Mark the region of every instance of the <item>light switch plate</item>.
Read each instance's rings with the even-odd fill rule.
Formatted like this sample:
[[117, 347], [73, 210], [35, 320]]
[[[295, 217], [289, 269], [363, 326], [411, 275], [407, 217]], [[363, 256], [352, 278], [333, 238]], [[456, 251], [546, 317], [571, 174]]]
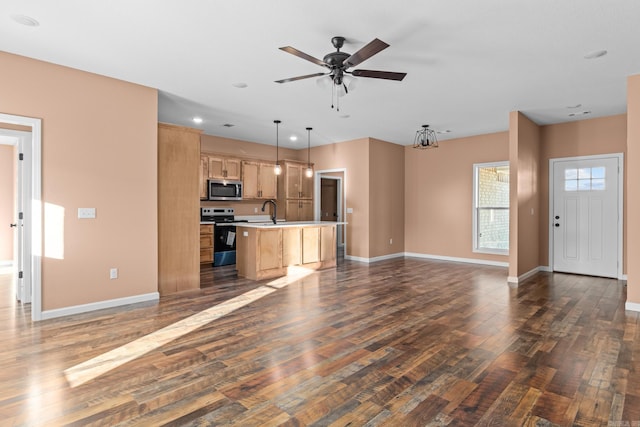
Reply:
[[92, 219], [96, 218], [96, 208], [78, 208], [78, 218], [81, 219]]
[[349, 214], [353, 213], [353, 208], [347, 208], [347, 213]]

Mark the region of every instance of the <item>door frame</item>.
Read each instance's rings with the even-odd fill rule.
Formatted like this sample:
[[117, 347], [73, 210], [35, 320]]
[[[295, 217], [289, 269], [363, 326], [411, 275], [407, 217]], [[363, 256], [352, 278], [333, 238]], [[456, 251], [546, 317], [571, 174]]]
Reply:
[[[339, 180], [337, 191], [338, 211], [338, 222], [343, 222], [346, 217], [346, 188], [347, 172], [346, 168], [333, 169], [319, 170], [315, 171], [314, 180], [314, 221], [321, 221], [321, 178]], [[345, 228], [343, 244], [345, 248], [345, 254], [346, 256], [347, 241], [346, 224], [341, 227]], [[343, 173], [343, 177], [338, 177], [329, 175], [325, 175], [329, 173]], [[338, 236], [336, 234], [336, 240], [338, 240]], [[337, 234], [339, 230], [335, 233]]]
[[618, 162], [618, 172], [617, 176], [618, 182], [618, 218], [617, 231], [618, 237], [617, 260], [617, 276], [618, 280], [626, 280], [626, 276], [623, 274], [624, 254], [624, 232], [623, 234], [624, 218], [624, 153], [613, 153], [609, 154], [580, 156], [549, 159], [549, 208], [548, 212], [549, 238], [549, 268], [552, 273], [554, 270], [554, 239], [553, 224], [555, 192], [554, 185], [555, 180], [554, 171], [556, 163], [568, 161], [595, 160], [609, 158], [615, 158]]
[[42, 126], [41, 119], [0, 113], [0, 122], [9, 124], [13, 124], [32, 128], [30, 141], [25, 141], [23, 151], [25, 160], [23, 166], [23, 183], [21, 183], [23, 189], [24, 245], [24, 286], [30, 286], [31, 292], [31, 317], [33, 321], [41, 320], [42, 316], [41, 262], [42, 258], [42, 208], [41, 145]]

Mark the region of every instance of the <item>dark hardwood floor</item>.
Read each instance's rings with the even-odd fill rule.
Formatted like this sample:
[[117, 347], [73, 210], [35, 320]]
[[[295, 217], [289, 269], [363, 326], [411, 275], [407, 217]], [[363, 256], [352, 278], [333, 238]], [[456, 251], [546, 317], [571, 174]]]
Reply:
[[342, 260], [335, 269], [271, 281], [253, 282], [237, 278], [232, 268], [205, 269], [202, 274], [203, 290], [164, 297], [157, 303], [146, 303], [31, 324], [28, 310], [10, 302], [7, 275], [0, 278], [3, 302], [0, 306], [0, 425], [107, 425], [370, 426], [485, 425], [508, 426], [640, 426], [640, 329], [638, 312], [624, 312], [625, 283], [601, 278], [542, 273], [516, 287], [507, 285], [504, 268], [406, 258], [365, 264]]

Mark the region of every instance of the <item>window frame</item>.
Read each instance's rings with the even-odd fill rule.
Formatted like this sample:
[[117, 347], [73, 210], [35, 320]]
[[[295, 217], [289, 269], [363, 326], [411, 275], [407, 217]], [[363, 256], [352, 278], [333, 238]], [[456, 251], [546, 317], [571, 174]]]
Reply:
[[[478, 177], [480, 169], [486, 168], [510, 166], [509, 161], [496, 161], [498, 162], [474, 163], [473, 165], [472, 210], [472, 253], [478, 253], [500, 255], [509, 255], [509, 249], [501, 249], [485, 248], [479, 247], [478, 225], [479, 219], [479, 209], [478, 205], [479, 193], [479, 181]], [[502, 208], [510, 211], [510, 206], [507, 208]]]

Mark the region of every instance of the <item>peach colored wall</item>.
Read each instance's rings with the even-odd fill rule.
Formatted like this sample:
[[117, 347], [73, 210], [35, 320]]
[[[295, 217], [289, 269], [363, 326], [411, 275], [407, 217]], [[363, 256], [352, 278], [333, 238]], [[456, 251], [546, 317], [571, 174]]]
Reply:
[[507, 256], [477, 253], [473, 252], [472, 220], [473, 164], [508, 160], [508, 132], [496, 133], [441, 141], [437, 149], [420, 150], [409, 147], [404, 147], [405, 161], [405, 251], [422, 254], [503, 262], [507, 261]]
[[[203, 134], [201, 137], [201, 152], [210, 153], [222, 154], [243, 159], [254, 159], [275, 162], [276, 158], [276, 146], [261, 144], [251, 142], [212, 135], [207, 135]], [[212, 206], [217, 207], [221, 206], [234, 208], [236, 215], [249, 215], [264, 214], [260, 209], [263, 202], [259, 202], [246, 200], [237, 202], [203, 201], [200, 202], [201, 206]], [[296, 150], [280, 147], [278, 155], [280, 160], [286, 159], [291, 160], [302, 160], [306, 161], [307, 157], [306, 150]], [[278, 211], [278, 218], [284, 218], [284, 207]], [[275, 128], [274, 130], [274, 140], [275, 138]], [[254, 212], [257, 208], [258, 212]]]
[[[45, 237], [42, 265], [42, 309], [47, 310], [157, 292], [157, 90], [7, 53], [0, 52], [3, 77], [0, 81], [0, 112], [42, 119], [42, 196], [45, 207], [44, 236], [61, 235], [63, 242]], [[97, 219], [77, 219], [78, 207], [97, 207]], [[51, 209], [63, 212], [62, 222], [52, 223]], [[119, 267], [119, 280], [109, 280], [110, 267]], [[53, 258], [57, 251], [61, 259]]]
[[369, 158], [369, 152], [370, 146], [368, 138], [350, 141], [311, 148], [311, 160], [315, 165], [315, 170], [323, 170], [345, 168], [346, 172], [344, 183], [345, 187], [346, 207], [353, 209], [353, 213], [347, 214], [345, 220], [349, 223], [346, 227], [347, 235], [346, 255], [365, 258], [369, 258], [369, 230], [369, 218], [370, 210], [369, 200], [370, 186], [369, 161], [362, 161]]
[[[541, 126], [540, 175], [540, 237], [539, 256], [541, 265], [549, 266], [549, 160], [557, 158], [619, 153], [627, 153], [627, 121], [626, 114], [545, 126]], [[623, 266], [626, 272], [626, 248], [624, 254]], [[626, 194], [627, 180], [625, 167], [624, 188]], [[623, 227], [626, 231], [627, 218], [625, 214]], [[626, 195], [622, 203], [626, 206]], [[625, 249], [627, 243], [625, 238], [624, 245]]]
[[14, 202], [15, 198], [14, 179], [15, 172], [14, 161], [14, 146], [8, 145], [0, 144], [0, 262], [13, 260], [13, 240], [14, 228], [10, 228], [9, 224], [13, 223], [14, 219]]
[[539, 183], [540, 135], [540, 128], [523, 114], [519, 112], [510, 112], [509, 142], [510, 170], [510, 236], [509, 277], [518, 277], [540, 266], [538, 254], [539, 240], [540, 192]]
[[626, 217], [630, 219], [627, 226], [627, 246], [629, 263], [627, 269], [627, 302], [631, 303], [640, 304], [640, 75], [628, 77], [627, 84], [627, 145], [626, 168], [628, 185], [627, 194]]
[[404, 147], [399, 145], [370, 138], [369, 169], [370, 192], [369, 197], [369, 257], [372, 258], [392, 254], [404, 252], [404, 184], [405, 168]]

